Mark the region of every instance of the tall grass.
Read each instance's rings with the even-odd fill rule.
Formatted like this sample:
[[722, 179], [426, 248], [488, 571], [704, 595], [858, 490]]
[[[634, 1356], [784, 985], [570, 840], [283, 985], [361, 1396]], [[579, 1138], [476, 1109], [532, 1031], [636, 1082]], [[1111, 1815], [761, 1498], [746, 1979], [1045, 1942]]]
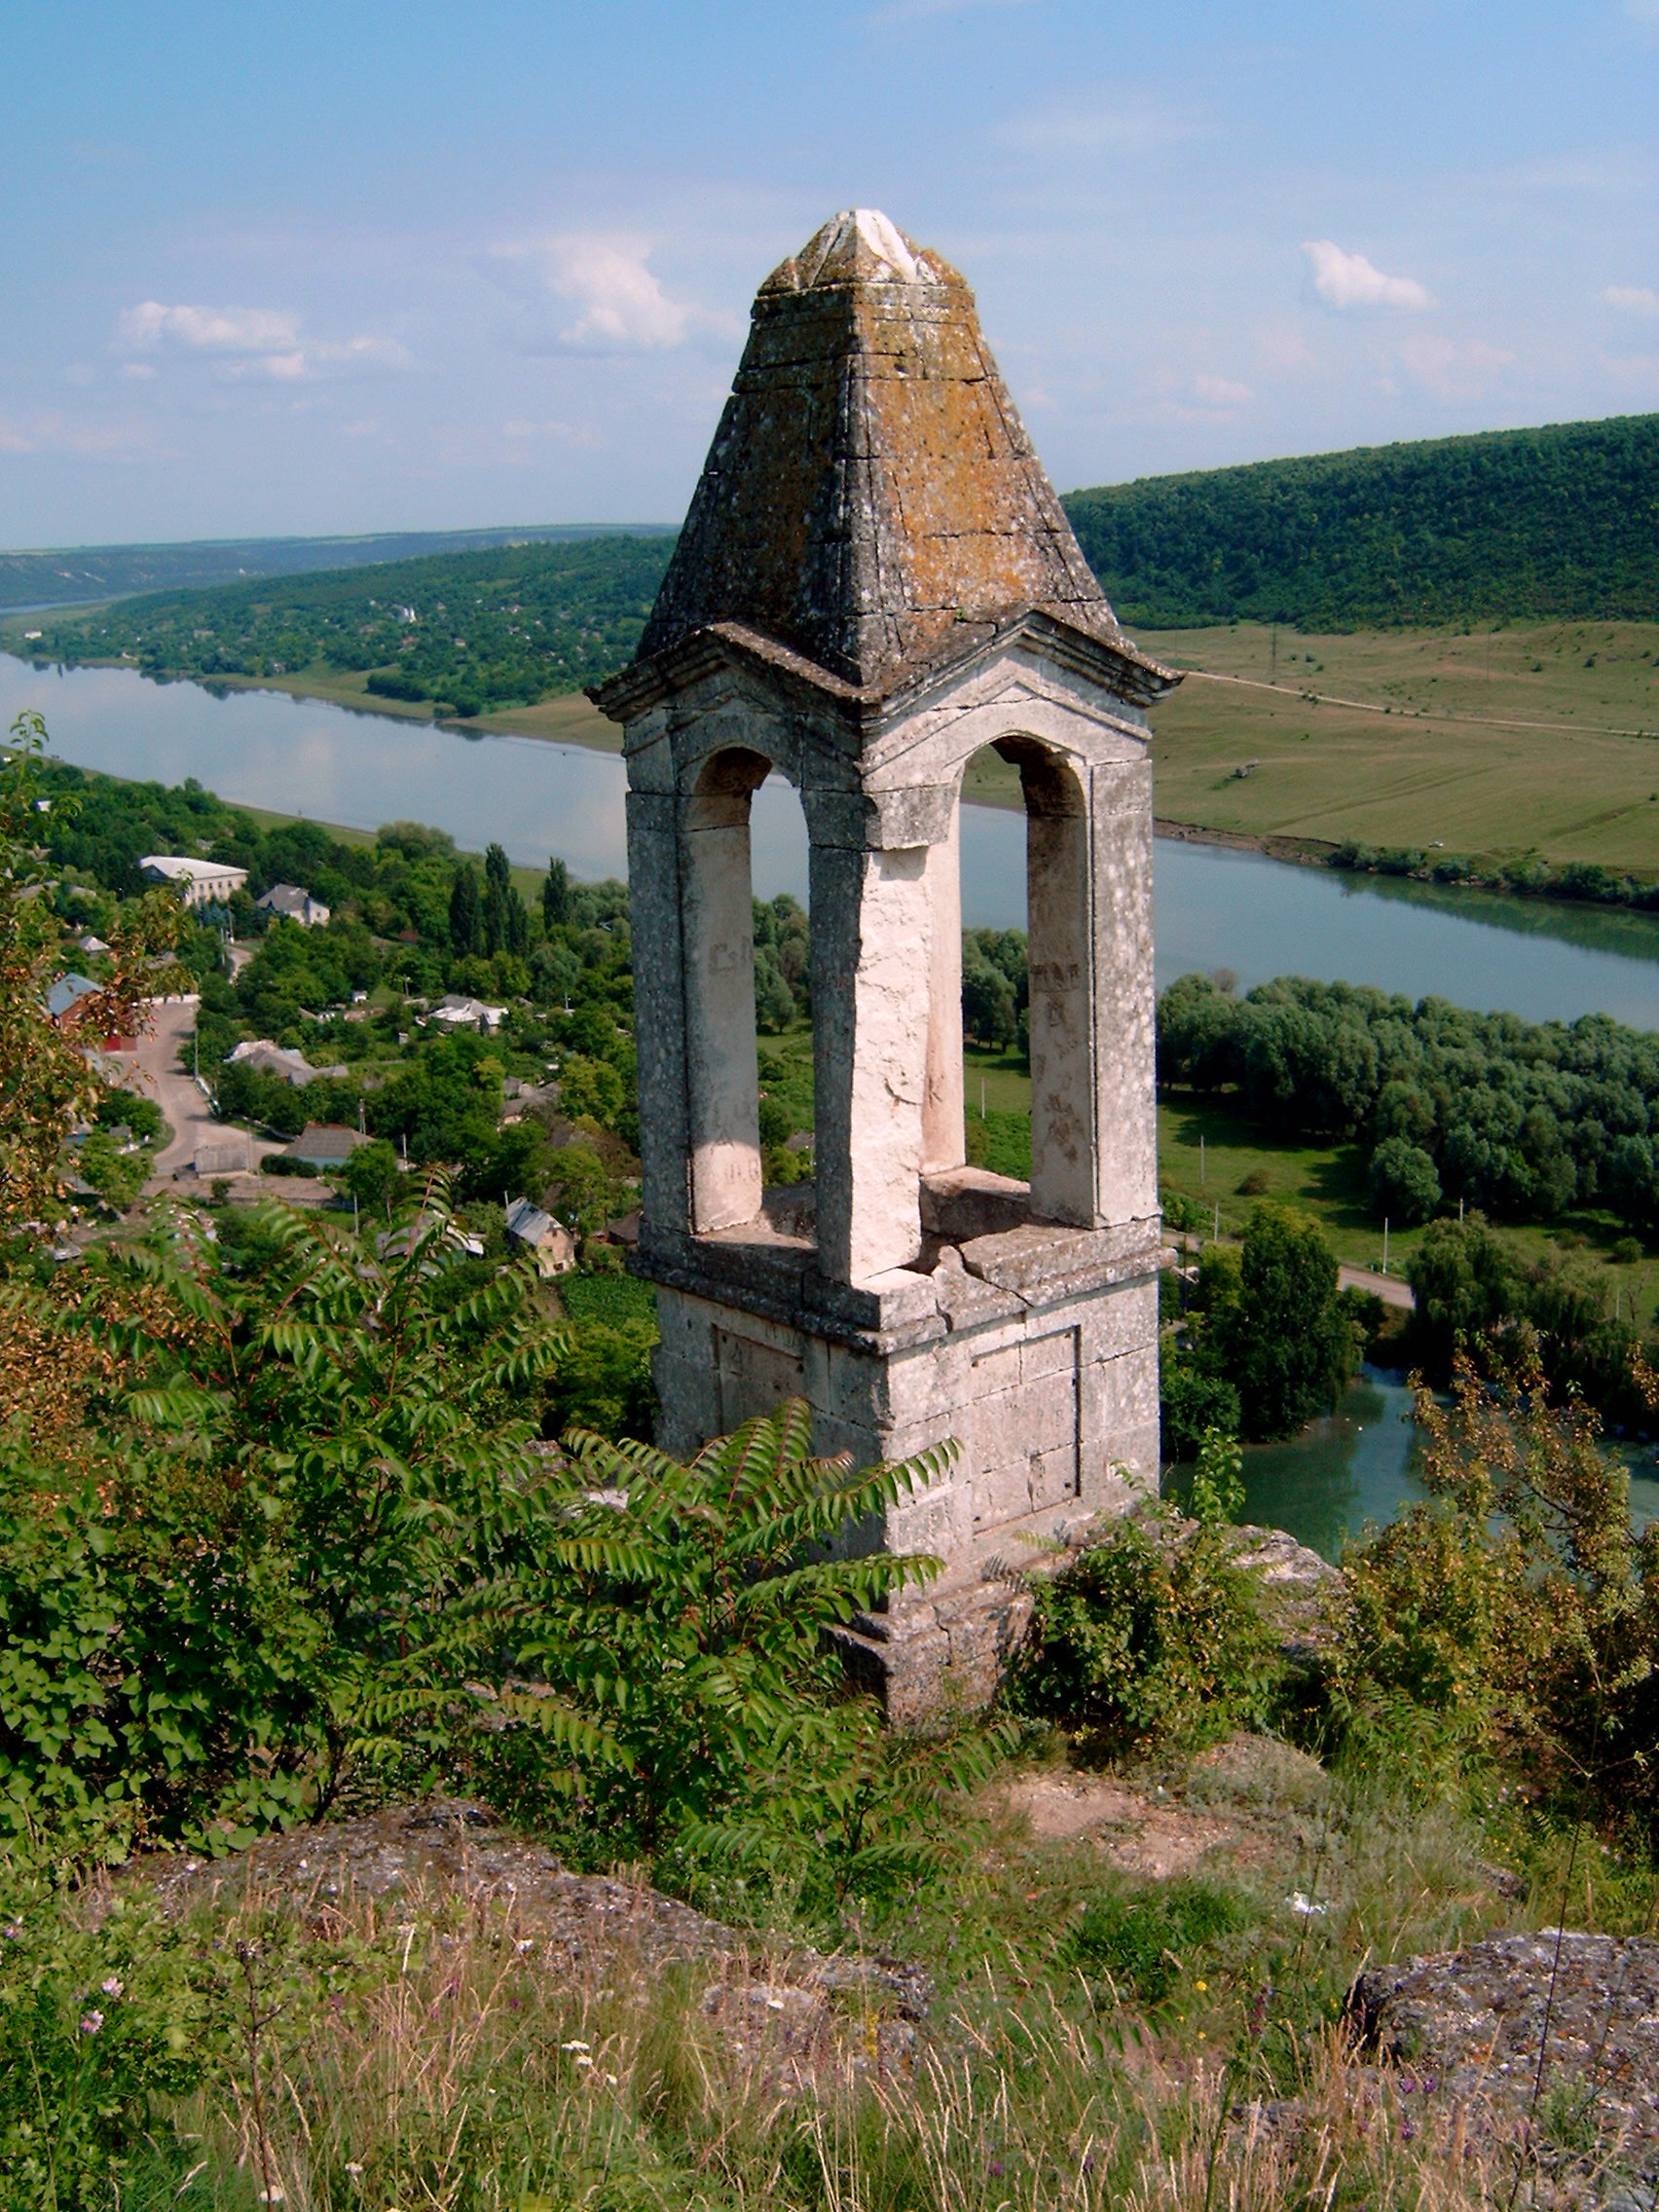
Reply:
[[1264, 1893], [1253, 1945], [1183, 1970], [1176, 1995], [1148, 2009], [1102, 1972], [1065, 1967], [1060, 1932], [1042, 1959], [1030, 1928], [988, 1936], [1017, 1881], [1030, 1912], [1065, 1915], [1078, 1869], [1027, 1855], [972, 1908], [985, 1935], [980, 1962], [922, 2029], [861, 1997], [829, 1999], [758, 1940], [749, 1958], [664, 1967], [627, 1935], [575, 1961], [531, 1915], [440, 1890], [295, 1910], [254, 1891], [212, 1907], [190, 1931], [200, 1952], [225, 1961], [223, 2062], [173, 2115], [174, 2133], [121, 2199], [136, 2212], [171, 2205], [240, 2212], [276, 2200], [296, 2212], [1272, 2212], [1289, 2203], [1428, 2211], [1504, 2202], [1521, 2168], [1514, 2143], [1429, 2111], [1396, 2080], [1355, 2062], [1333, 2002], [1360, 1951], [1456, 1932], [1479, 1917], [1464, 1840], [1448, 1828], [1399, 1823], [1305, 1842], [1309, 1882], [1321, 1858], [1335, 1912], [1289, 1924]]

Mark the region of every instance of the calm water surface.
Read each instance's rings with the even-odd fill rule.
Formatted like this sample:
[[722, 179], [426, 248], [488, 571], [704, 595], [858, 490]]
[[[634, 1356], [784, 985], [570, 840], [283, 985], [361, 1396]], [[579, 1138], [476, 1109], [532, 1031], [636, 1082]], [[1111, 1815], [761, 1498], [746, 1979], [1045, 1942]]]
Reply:
[[[1284, 1530], [1330, 1561], [1339, 1560], [1345, 1541], [1360, 1536], [1368, 1525], [1383, 1526], [1427, 1495], [1416, 1473], [1421, 1436], [1412, 1419], [1412, 1396], [1397, 1374], [1365, 1366], [1347, 1389], [1336, 1412], [1286, 1443], [1247, 1448], [1244, 1456], [1245, 1522]], [[1630, 1469], [1632, 1516], [1639, 1530], [1659, 1516], [1659, 1460], [1651, 1444], [1620, 1451]]]
[[[175, 784], [191, 776], [228, 799], [367, 829], [398, 817], [442, 826], [469, 850], [498, 838], [515, 861], [537, 866], [555, 854], [586, 879], [624, 874], [623, 768], [616, 756], [533, 739], [476, 737], [265, 691], [214, 695], [195, 683], [157, 684], [128, 670], [45, 670], [0, 655], [0, 726], [25, 705], [43, 712], [59, 755], [91, 769]], [[1546, 1020], [1601, 1011], [1641, 1027], [1659, 1026], [1659, 923], [1646, 917], [1575, 910], [1344, 876], [1215, 847], [1160, 839], [1156, 866], [1156, 963], [1161, 986], [1187, 970], [1232, 969], [1244, 987], [1285, 972], [1348, 980]], [[1024, 819], [1013, 811], [970, 806], [963, 821], [964, 915], [970, 926], [1024, 926]], [[754, 837], [756, 890], [806, 894], [806, 833], [797, 800], [779, 778], [756, 795]]]

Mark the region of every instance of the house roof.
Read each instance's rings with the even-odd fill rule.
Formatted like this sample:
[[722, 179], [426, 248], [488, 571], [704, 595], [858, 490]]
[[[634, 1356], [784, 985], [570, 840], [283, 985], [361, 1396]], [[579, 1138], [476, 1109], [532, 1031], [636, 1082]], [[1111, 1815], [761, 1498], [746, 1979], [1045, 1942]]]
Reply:
[[152, 870], [171, 880], [203, 880], [233, 877], [245, 880], [247, 870], [228, 864], [220, 864], [186, 856], [150, 855], [141, 857], [139, 864], [141, 869]]
[[505, 1229], [508, 1235], [528, 1243], [537, 1244], [558, 1227], [553, 1218], [526, 1198], [510, 1202], [505, 1211]]
[[356, 1149], [370, 1141], [366, 1136], [347, 1126], [332, 1124], [309, 1124], [284, 1148], [287, 1157], [317, 1162], [345, 1162]]
[[55, 1020], [68, 1012], [82, 999], [98, 992], [102, 986], [79, 973], [72, 972], [60, 977], [49, 988], [46, 999], [47, 1013]]
[[255, 901], [256, 906], [270, 910], [289, 914], [303, 911], [310, 905], [321, 905], [322, 902], [314, 900], [312, 894], [302, 887], [284, 883], [272, 886]]
[[[636, 668], [704, 633], [734, 627], [865, 695], [889, 693], [930, 662], [955, 655], [1035, 609], [1137, 665], [1146, 661], [1124, 639], [1025, 432], [980, 330], [974, 299], [962, 276], [937, 253], [919, 248], [876, 210], [838, 213], [764, 282], [754, 304], [752, 333], [675, 552], [640, 645]], [[608, 711], [625, 704], [627, 674], [599, 698]]]

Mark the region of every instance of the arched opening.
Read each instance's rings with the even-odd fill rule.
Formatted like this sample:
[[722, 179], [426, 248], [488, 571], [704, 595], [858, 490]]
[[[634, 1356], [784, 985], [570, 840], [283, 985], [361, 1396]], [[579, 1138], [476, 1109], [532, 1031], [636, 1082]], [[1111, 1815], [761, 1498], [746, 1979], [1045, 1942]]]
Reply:
[[755, 1223], [790, 1240], [811, 1240], [810, 1149], [812, 1087], [809, 1010], [810, 940], [807, 910], [793, 887], [806, 888], [806, 833], [798, 796], [760, 752], [734, 746], [705, 760], [682, 815], [682, 904], [685, 951], [686, 1079], [691, 1229], [709, 1235]]
[[[1032, 738], [1011, 734], [967, 762], [952, 840], [940, 848], [926, 1135], [926, 1171], [938, 1174], [975, 1159], [991, 1172], [1028, 1182], [1031, 1219], [1089, 1227], [1097, 1220], [1091, 940], [1088, 804], [1078, 774], [1059, 755]], [[1029, 1155], [1019, 1141], [1020, 1100], [1029, 1116]], [[971, 1041], [975, 1064], [965, 1068], [965, 1050]]]

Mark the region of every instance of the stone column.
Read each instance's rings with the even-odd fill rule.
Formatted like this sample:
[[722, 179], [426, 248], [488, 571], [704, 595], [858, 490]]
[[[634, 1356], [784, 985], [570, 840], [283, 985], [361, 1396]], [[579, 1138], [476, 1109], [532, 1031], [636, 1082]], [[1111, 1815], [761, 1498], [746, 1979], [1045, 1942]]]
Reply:
[[819, 1268], [828, 1280], [855, 1285], [911, 1261], [919, 1254], [923, 1100], [927, 1076], [931, 969], [930, 886], [925, 843], [874, 849], [864, 842], [865, 802], [838, 794], [807, 793], [811, 864]]
[[677, 799], [669, 793], [630, 790], [626, 802], [630, 907], [640, 1102], [643, 1219], [649, 1229], [669, 1235], [687, 1235], [691, 1227], [686, 1081], [686, 1053]]
[[1034, 748], [1020, 761], [1027, 811], [1027, 862], [1030, 1060], [1032, 1077], [1032, 1215], [1039, 1220], [1091, 1227], [1100, 1221], [1096, 1167], [1098, 1133], [1093, 1079], [1099, 1055], [1091, 956], [1093, 943], [1089, 860], [1090, 825], [1083, 791], [1071, 769]]
[[1113, 1224], [1151, 1217], [1158, 1208], [1155, 1065], [1152, 780], [1150, 760], [1099, 763], [1091, 771], [1089, 813], [1093, 907], [1093, 992], [1098, 1044], [1093, 1058], [1094, 1110], [1098, 1131], [1095, 1203], [1100, 1221]]
[[699, 1235], [749, 1221], [758, 1213], [762, 1194], [755, 1013], [749, 793], [715, 790], [681, 801], [686, 1084], [692, 1226]]
[[931, 1173], [957, 1167], [965, 1161], [963, 1036], [961, 1011], [962, 987], [962, 949], [959, 807], [952, 803], [949, 835], [927, 848], [926, 874], [932, 928], [927, 1066], [922, 1127], [922, 1172]]

